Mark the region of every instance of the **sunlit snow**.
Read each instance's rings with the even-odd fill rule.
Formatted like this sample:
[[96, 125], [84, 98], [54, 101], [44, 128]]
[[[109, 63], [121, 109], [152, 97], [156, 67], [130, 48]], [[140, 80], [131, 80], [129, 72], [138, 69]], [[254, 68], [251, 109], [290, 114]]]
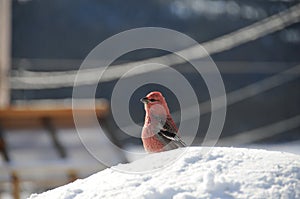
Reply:
[[[209, 153], [203, 153], [202, 147], [192, 147], [185, 151], [179, 151], [184, 149], [179, 149], [171, 151], [154, 154], [150, 154], [144, 158], [128, 164], [121, 164], [111, 168], [104, 170], [85, 179], [79, 180], [64, 186], [39, 194], [32, 194], [30, 199], [55, 198], [65, 199], [82, 198], [153, 198], [157, 199], [162, 198], [188, 199], [195, 198], [300, 198], [300, 156], [289, 153], [252, 149], [238, 148], [223, 148], [219, 147], [213, 148]], [[175, 161], [171, 165], [164, 168], [158, 169], [161, 165], [168, 164], [173, 157]], [[144, 167], [147, 171], [151, 167], [154, 171], [143, 172]], [[176, 159], [178, 152], [183, 152], [181, 156]], [[130, 171], [130, 173], [123, 171]]]

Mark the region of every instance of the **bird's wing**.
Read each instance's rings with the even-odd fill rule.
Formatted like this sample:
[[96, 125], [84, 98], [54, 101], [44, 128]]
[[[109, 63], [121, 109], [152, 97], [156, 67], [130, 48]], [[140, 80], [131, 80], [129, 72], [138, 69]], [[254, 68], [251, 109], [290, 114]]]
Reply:
[[176, 148], [181, 147], [186, 147], [186, 145], [179, 136], [175, 133], [170, 132], [164, 129], [163, 129], [159, 131], [158, 134], [160, 136], [166, 141], [168, 142], [168, 143], [173, 141], [177, 146]]
[[157, 117], [156, 120], [158, 120], [160, 125], [158, 131], [158, 132], [156, 135], [160, 142], [164, 143], [165, 147], [164, 146], [165, 150], [170, 150], [175, 149], [181, 147], [185, 147], [187, 146], [178, 135], [177, 132], [178, 130], [174, 122], [170, 116], [165, 119], [167, 120], [163, 120], [163, 118]]
[[163, 129], [171, 133], [177, 133], [178, 129], [177, 129], [176, 125], [171, 117], [167, 117], [166, 121], [164, 122]]

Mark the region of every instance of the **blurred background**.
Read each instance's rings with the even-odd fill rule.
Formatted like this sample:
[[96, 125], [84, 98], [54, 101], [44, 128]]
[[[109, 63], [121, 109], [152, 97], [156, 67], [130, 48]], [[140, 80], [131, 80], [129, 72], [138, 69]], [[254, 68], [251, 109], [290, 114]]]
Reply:
[[[73, 124], [71, 102], [74, 77], [82, 62], [91, 50], [104, 40], [122, 31], [140, 27], [158, 27], [169, 28], [186, 34], [204, 46], [216, 64], [224, 81], [228, 103], [226, 121], [218, 146], [230, 146], [260, 148], [300, 153], [300, 1], [270, 0], [191, 0], [183, 1], [175, 0], [131, 1], [123, 2], [111, 0], [0, 0], [0, 146], [2, 154], [0, 173], [0, 198], [24, 198], [35, 192], [41, 192], [89, 175], [104, 168], [89, 154], [81, 143]], [[98, 117], [105, 130], [105, 134], [116, 144], [124, 149], [142, 150], [140, 139], [131, 137], [119, 130], [110, 112], [109, 103], [114, 86], [119, 78], [111, 78], [100, 85], [96, 92]], [[133, 120], [139, 124], [143, 122], [144, 111], [139, 99], [152, 90], [158, 90], [164, 93], [172, 113], [181, 110], [177, 99], [170, 89], [156, 84], [148, 84], [140, 86], [133, 94], [128, 107]], [[201, 110], [209, 110], [210, 106], [208, 90], [200, 75], [195, 73], [189, 63], [169, 64], [184, 75], [196, 92]], [[120, 57], [110, 66], [121, 69], [124, 64], [161, 56], [167, 56], [168, 52], [150, 49], [132, 51]], [[99, 129], [90, 126], [86, 121], [86, 137], [98, 150], [110, 154], [116, 162], [129, 162], [132, 157], [125, 157], [120, 154], [113, 154], [98, 134]], [[201, 114], [200, 128], [192, 145], [201, 145], [210, 121], [210, 111]], [[179, 126], [180, 114], [174, 117]], [[90, 83], [98, 82], [92, 79]], [[83, 87], [89, 83], [83, 83]]]

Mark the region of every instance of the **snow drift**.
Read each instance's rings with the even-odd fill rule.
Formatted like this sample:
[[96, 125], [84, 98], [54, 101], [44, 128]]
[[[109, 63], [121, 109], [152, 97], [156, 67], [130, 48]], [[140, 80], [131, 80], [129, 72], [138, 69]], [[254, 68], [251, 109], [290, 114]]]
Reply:
[[[172, 157], [177, 152], [184, 149], [179, 149], [171, 151], [154, 154], [150, 154], [144, 158], [128, 164], [121, 164], [109, 169], [106, 169], [85, 179], [79, 180], [69, 184], [41, 194], [31, 194], [31, 199], [49, 199], [57, 198], [61, 199], [86, 198], [146, 198], [161, 199], [170, 198], [181, 199], [206, 198], [300, 198], [300, 156], [288, 153], [266, 151], [265, 150], [234, 148], [214, 148], [208, 153], [202, 153], [201, 147], [191, 147], [179, 158], [170, 166], [161, 169], [157, 169]], [[151, 172], [124, 173], [116, 170], [123, 170], [142, 171], [144, 167], [156, 169], [155, 171]]]

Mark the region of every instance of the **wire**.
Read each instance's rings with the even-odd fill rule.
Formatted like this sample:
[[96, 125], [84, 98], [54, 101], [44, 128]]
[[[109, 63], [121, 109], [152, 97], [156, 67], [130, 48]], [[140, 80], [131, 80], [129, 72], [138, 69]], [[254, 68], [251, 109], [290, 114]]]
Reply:
[[[275, 32], [300, 21], [300, 3], [292, 7], [277, 14], [273, 15], [251, 25], [215, 39], [207, 42], [202, 43], [202, 45], [210, 55], [228, 50], [243, 44], [257, 39], [271, 33]], [[12, 89], [43, 89], [67, 87], [73, 87], [75, 78], [78, 71], [53, 72], [23, 72], [24, 76], [14, 76], [10, 78]], [[184, 60], [173, 54], [169, 54], [164, 56], [149, 59], [142, 61], [133, 62], [119, 65], [112, 67], [105, 71], [105, 76], [101, 78], [101, 82], [111, 81], [119, 78], [127, 71], [136, 66], [147, 63], [159, 63], [171, 66], [174, 65], [184, 63]], [[86, 69], [81, 71], [81, 77], [77, 85], [82, 85], [97, 84], [99, 78], [97, 75], [105, 69], [101, 68], [95, 68], [93, 69]], [[204, 53], [200, 54], [198, 50], [195, 50], [200, 46], [194, 46], [181, 51], [180, 52], [184, 54], [188, 60], [199, 59], [208, 56]], [[131, 75], [137, 75], [152, 71], [156, 71], [162, 69], [159, 67], [152, 67], [145, 70], [136, 70], [136, 73], [132, 73]]]
[[233, 136], [231, 136], [221, 139], [218, 141], [218, 145], [227, 146], [236, 145], [240, 145], [255, 142], [253, 141], [261, 140], [265, 138], [268, 138], [286, 131], [291, 130], [300, 126], [300, 115], [296, 115], [296, 116], [274, 123], [263, 126], [252, 130], [239, 133]]
[[[259, 94], [288, 82], [296, 79], [299, 78], [300, 72], [300, 63], [299, 65], [272, 76], [256, 82], [254, 83], [233, 91], [226, 94], [227, 100], [227, 106], [232, 105], [236, 103]], [[201, 115], [211, 112], [211, 109], [210, 104], [211, 104], [210, 100], [208, 100], [198, 105], [192, 106], [188, 108], [185, 111], [189, 113], [189, 116], [183, 119], [189, 120], [197, 116], [194, 113], [198, 106], [200, 107]], [[171, 114], [175, 116], [175, 117], [179, 117], [180, 112], [175, 112]], [[219, 108], [224, 108], [221, 106], [217, 107], [216, 106], [216, 111]], [[212, 100], [214, 100], [218, 101], [218, 97]]]

